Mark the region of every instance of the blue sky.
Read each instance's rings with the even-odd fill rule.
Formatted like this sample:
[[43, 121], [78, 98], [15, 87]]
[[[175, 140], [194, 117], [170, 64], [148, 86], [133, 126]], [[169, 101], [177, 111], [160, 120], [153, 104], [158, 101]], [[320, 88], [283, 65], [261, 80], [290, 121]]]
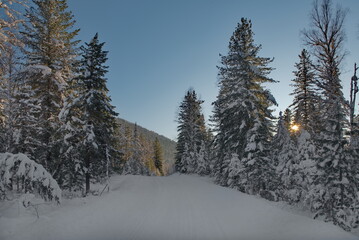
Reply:
[[[292, 99], [288, 94], [293, 90], [290, 86], [294, 65], [298, 60], [298, 55], [304, 46], [301, 40], [300, 31], [310, 26], [308, 16], [312, 6], [312, 0], [276, 0], [272, 1], [264, 0], [149, 0], [68, 0], [69, 6], [77, 22], [76, 27], [81, 29], [79, 39], [88, 42], [98, 31], [100, 40], [106, 42], [105, 49], [109, 51], [109, 62], [108, 85], [113, 102], [121, 117], [173, 139], [177, 137], [176, 122], [178, 107], [189, 87], [193, 87], [204, 101], [203, 108], [207, 120], [212, 111], [211, 103], [215, 100], [218, 92], [217, 81], [217, 66], [220, 61], [219, 54], [226, 54], [229, 39], [241, 17], [252, 19], [255, 43], [262, 44], [261, 57], [275, 57], [272, 67], [277, 69], [269, 76], [280, 82], [269, 86], [279, 105], [276, 109], [276, 114], [290, 105]], [[338, 2], [349, 11], [346, 21], [347, 40], [345, 47], [349, 53], [344, 62], [342, 78], [344, 95], [348, 98], [349, 82], [353, 72], [352, 68], [355, 61], [359, 62], [359, 0], [343, 0]]]

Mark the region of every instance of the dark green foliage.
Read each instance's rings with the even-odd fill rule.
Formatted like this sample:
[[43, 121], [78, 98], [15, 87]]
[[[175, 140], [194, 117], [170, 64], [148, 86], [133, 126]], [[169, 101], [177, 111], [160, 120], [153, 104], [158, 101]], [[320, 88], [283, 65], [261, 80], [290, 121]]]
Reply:
[[73, 76], [75, 69], [76, 46], [79, 41], [73, 41], [79, 30], [71, 30], [75, 22], [72, 14], [68, 9], [66, 0], [34, 0], [32, 7], [26, 11], [26, 15], [28, 22], [24, 27], [22, 34], [25, 47], [26, 68], [23, 73], [26, 79], [25, 82], [30, 85], [37, 105], [40, 109], [34, 117], [37, 118], [36, 134], [32, 137], [37, 145], [33, 156], [29, 156], [41, 164], [56, 177], [62, 164], [58, 157], [61, 153], [62, 134], [59, 130], [62, 124], [58, 117], [63, 105], [64, 90], [67, 84]]
[[[258, 56], [261, 47], [254, 44], [252, 28], [252, 24], [250, 20], [242, 18], [230, 40], [228, 54], [221, 57], [221, 65], [219, 68], [219, 81], [220, 91], [216, 101], [214, 103], [214, 114], [213, 119], [216, 125], [217, 134], [215, 140], [216, 162], [214, 168], [216, 180], [218, 183], [224, 186], [230, 185], [244, 191], [256, 194], [263, 190], [269, 189], [270, 177], [273, 173], [268, 156], [268, 148], [271, 135], [271, 119], [273, 118], [269, 107], [276, 103], [269, 91], [264, 88], [263, 83], [276, 82], [266, 76], [273, 70], [267, 65], [273, 61], [268, 58], [263, 58]], [[237, 159], [240, 163], [233, 163], [233, 159]], [[232, 172], [238, 172], [238, 176]], [[230, 169], [233, 167], [241, 169]], [[231, 176], [236, 176], [234, 180]]]
[[197, 172], [198, 164], [198, 154], [201, 148], [202, 144], [206, 139], [206, 129], [203, 115], [201, 111], [201, 105], [203, 101], [198, 99], [195, 90], [189, 90], [186, 94], [183, 101], [180, 106], [179, 115], [177, 120], [179, 124], [177, 128], [178, 134], [177, 144], [176, 163], [175, 162], [176, 171], [183, 173], [193, 173]]
[[297, 155], [295, 143], [292, 138], [281, 111], [278, 122], [277, 132], [273, 139], [271, 143], [271, 155], [272, 163], [275, 168], [277, 176], [278, 183], [276, 187], [276, 191], [281, 199], [287, 200], [288, 202], [292, 202], [292, 197], [290, 193], [296, 181], [293, 176], [296, 174], [296, 169], [295, 156]]
[[91, 41], [81, 48], [82, 54], [82, 58], [80, 62], [80, 72], [79, 76], [75, 78], [69, 88], [72, 93], [67, 100], [61, 116], [65, 124], [64, 129], [67, 134], [65, 136], [65, 163], [68, 168], [66, 172], [72, 176], [69, 177], [71, 185], [83, 184], [83, 180], [78, 180], [85, 177], [86, 185], [86, 194], [90, 189], [90, 179], [97, 181], [105, 178], [109, 174], [112, 158], [117, 157], [115, 131], [117, 127], [116, 116], [118, 115], [111, 104], [111, 99], [108, 95], [108, 90], [106, 84], [107, 81], [105, 77], [108, 68], [105, 64], [107, 60], [107, 51], [102, 50], [104, 43], [100, 43], [97, 33]]

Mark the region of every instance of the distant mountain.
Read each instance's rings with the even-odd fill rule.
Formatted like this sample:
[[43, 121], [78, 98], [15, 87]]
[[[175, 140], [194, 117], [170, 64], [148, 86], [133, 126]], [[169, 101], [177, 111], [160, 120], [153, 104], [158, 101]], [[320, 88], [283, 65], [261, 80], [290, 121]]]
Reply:
[[[143, 136], [146, 140], [150, 142], [154, 142], [157, 136], [157, 138], [158, 138], [163, 150], [164, 157], [164, 161], [168, 164], [169, 168], [173, 167], [175, 162], [176, 142], [168, 138], [153, 131], [147, 129], [138, 125], [137, 124], [137, 128], [138, 134]], [[119, 118], [118, 117], [118, 121], [120, 125], [124, 127], [128, 127], [132, 130], [134, 130], [135, 126], [135, 124], [126, 120]]]

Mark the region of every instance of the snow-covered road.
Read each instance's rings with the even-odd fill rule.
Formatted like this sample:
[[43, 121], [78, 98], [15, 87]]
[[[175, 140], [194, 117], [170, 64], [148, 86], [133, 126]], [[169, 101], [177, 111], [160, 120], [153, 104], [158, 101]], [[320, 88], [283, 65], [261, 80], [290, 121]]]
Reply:
[[280, 208], [279, 204], [273, 203], [229, 189], [214, 185], [210, 179], [195, 176], [177, 175], [166, 177], [116, 176], [111, 179], [111, 191], [99, 197], [94, 196], [83, 199], [64, 200], [61, 206], [43, 207], [40, 211], [40, 219], [36, 219], [31, 210], [18, 210], [15, 203], [0, 204], [0, 239], [43, 240], [47, 239], [60, 240], [84, 239], [89, 240], [110, 240], [114, 239], [127, 240], [169, 240], [173, 239], [184, 240], [222, 240], [227, 239], [232, 240], [271, 239], [275, 240], [312, 239], [334, 240], [359, 239], [335, 226], [287, 211]]

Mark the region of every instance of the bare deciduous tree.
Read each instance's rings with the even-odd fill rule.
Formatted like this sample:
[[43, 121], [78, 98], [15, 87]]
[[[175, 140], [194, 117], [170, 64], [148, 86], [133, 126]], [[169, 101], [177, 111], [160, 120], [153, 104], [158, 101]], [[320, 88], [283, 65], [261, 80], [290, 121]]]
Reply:
[[[330, 94], [338, 95], [338, 93], [335, 89], [341, 89], [339, 80], [340, 72], [339, 67], [346, 53], [343, 49], [344, 39], [345, 41], [344, 23], [347, 11], [339, 6], [335, 9], [333, 9], [331, 0], [324, 0], [320, 3], [316, 0], [314, 3], [313, 9], [310, 15], [312, 23], [312, 28], [308, 30], [303, 30], [304, 39], [305, 43], [311, 47], [313, 54], [317, 61], [315, 65], [319, 78], [317, 83], [319, 87], [323, 89], [327, 94], [332, 95]], [[337, 85], [334, 89], [332, 85]]]

